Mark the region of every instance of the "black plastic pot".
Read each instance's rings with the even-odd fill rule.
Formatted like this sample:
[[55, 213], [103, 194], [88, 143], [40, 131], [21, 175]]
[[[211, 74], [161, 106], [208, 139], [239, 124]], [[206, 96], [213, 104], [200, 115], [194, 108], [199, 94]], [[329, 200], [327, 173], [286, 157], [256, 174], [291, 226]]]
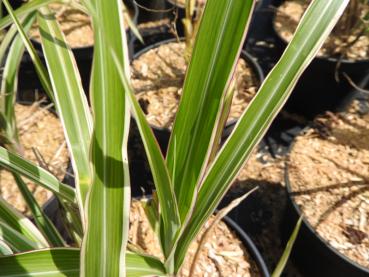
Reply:
[[[165, 153], [167, 148], [171, 132], [169, 129], [159, 127], [152, 125], [151, 126], [163, 152]], [[264, 74], [261, 68], [252, 56], [243, 50], [240, 55], [241, 58], [245, 59], [247, 63], [251, 66], [260, 83], [261, 84], [264, 79]], [[161, 45], [177, 41], [177, 39], [169, 39], [167, 40], [161, 41], [149, 46], [138, 52], [133, 56], [133, 61], [139, 57], [145, 53], [160, 46]], [[223, 132], [222, 139], [226, 139], [230, 134], [235, 126], [238, 120], [233, 120], [228, 122], [225, 127]]]
[[[369, 269], [364, 267], [349, 259], [334, 248], [320, 236], [307, 220], [304, 219], [293, 249], [291, 256], [291, 258], [300, 269], [301, 271], [306, 273], [306, 276], [320, 276], [349, 277], [360, 277], [369, 276]], [[293, 230], [298, 219], [302, 214], [302, 212], [292, 197], [291, 182], [289, 176], [289, 168], [286, 162], [285, 173], [285, 180], [288, 197], [287, 207], [282, 230], [285, 237], [282, 239], [287, 242], [292, 231]], [[293, 146], [292, 143], [290, 150]]]
[[[338, 73], [340, 79], [338, 82], [335, 78], [336, 69], [338, 58], [332, 57], [333, 58], [316, 57], [302, 75], [299, 80], [291, 96], [285, 105], [285, 110], [303, 115], [310, 119], [323, 112], [328, 111], [337, 111], [348, 104], [353, 95], [356, 91], [346, 78], [342, 75], [345, 73], [357, 84], [361, 82], [369, 72], [369, 60], [353, 61], [343, 60], [339, 68]], [[284, 50], [288, 43], [281, 37], [275, 29], [273, 20], [271, 28], [274, 30], [278, 49]], [[280, 0], [275, 0], [272, 4], [277, 7], [284, 2]]]

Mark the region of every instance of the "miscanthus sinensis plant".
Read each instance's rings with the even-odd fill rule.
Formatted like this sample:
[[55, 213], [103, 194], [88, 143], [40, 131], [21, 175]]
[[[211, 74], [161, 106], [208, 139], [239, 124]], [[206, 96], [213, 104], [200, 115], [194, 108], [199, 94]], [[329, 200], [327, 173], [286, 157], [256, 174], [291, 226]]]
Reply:
[[[54, 193], [61, 202], [66, 212], [67, 224], [70, 228], [75, 243], [58, 245], [52, 242], [51, 234], [41, 231], [28, 219], [18, 213], [4, 201], [0, 201], [0, 276], [156, 276], [175, 276], [179, 271], [190, 244], [213, 213], [234, 179], [287, 99], [299, 77], [317, 52], [337, 21], [349, 0], [314, 0], [307, 10], [292, 40], [280, 60], [269, 74], [252, 102], [240, 118], [232, 134], [221, 148], [216, 135], [223, 127], [225, 100], [238, 57], [244, 41], [255, 4], [253, 0], [208, 0], [199, 26], [183, 88], [182, 97], [169, 144], [167, 156], [163, 157], [157, 142], [134, 95], [130, 82], [129, 63], [124, 22], [121, 14], [122, 0], [86, 0], [80, 2], [92, 18], [95, 40], [92, 74], [90, 82], [91, 110], [88, 105], [71, 49], [67, 45], [59, 26], [45, 4], [53, 0], [32, 0], [13, 13], [7, 0], [2, 0], [11, 15], [0, 20], [0, 29], [12, 25], [34, 61], [38, 75], [55, 106], [63, 126], [75, 175], [76, 188], [72, 188], [60, 182], [48, 172], [5, 148], [0, 148], [0, 165], [17, 174], [33, 181]], [[143, 141], [155, 183], [157, 204], [151, 207], [164, 260], [132, 250], [128, 242], [130, 202], [130, 174], [128, 165], [127, 144], [130, 120], [136, 120]], [[27, 17], [34, 17], [40, 29], [46, 66], [38, 58], [27, 36]]]

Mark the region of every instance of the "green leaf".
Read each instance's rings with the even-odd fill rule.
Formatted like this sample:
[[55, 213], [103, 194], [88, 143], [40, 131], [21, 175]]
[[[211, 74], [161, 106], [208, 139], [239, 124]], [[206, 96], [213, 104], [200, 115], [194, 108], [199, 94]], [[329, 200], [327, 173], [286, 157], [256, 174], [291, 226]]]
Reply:
[[[5, 119], [5, 126], [1, 127], [5, 129], [7, 140], [9, 143], [9, 147], [17, 150], [19, 145], [14, 110], [18, 79], [17, 76], [24, 51], [25, 48], [21, 37], [17, 36], [14, 40], [9, 50], [3, 72], [2, 79], [1, 88], [0, 109], [4, 119]], [[51, 222], [44, 213], [23, 181], [20, 176], [15, 173], [12, 173], [22, 194], [27, 204], [31, 211], [37, 225], [51, 244], [54, 246], [64, 246], [63, 240]], [[27, 32], [32, 25], [35, 19], [35, 14], [32, 13], [26, 17], [23, 23], [24, 30]]]
[[[6, 138], [10, 145], [10, 147], [18, 148], [18, 135], [15, 118], [15, 111], [14, 111], [16, 96], [18, 81], [18, 73], [25, 48], [22, 40], [20, 36], [17, 36], [12, 42], [7, 55], [1, 79], [0, 103], [1, 123], [0, 127], [5, 133]], [[7, 48], [6, 47], [10, 43], [11, 39], [16, 35], [16, 29], [14, 26], [9, 32], [10, 36], [7, 35], [0, 47], [1, 49], [0, 60], [1, 62]], [[35, 15], [33, 12], [23, 20], [23, 27], [26, 32], [30, 29], [35, 19]]]
[[[60, 0], [33, 0], [32, 1], [28, 1], [28, 2], [23, 4], [21, 7], [14, 11], [15, 16], [18, 17], [25, 16], [35, 11], [41, 7], [49, 4], [54, 2], [58, 2]], [[3, 17], [0, 21], [0, 30], [1, 30], [9, 26], [13, 21], [11, 15], [10, 15]], [[5, 2], [6, 1], [7, 3], [7, 0], [3, 1]]]
[[164, 266], [159, 259], [153, 257], [148, 255], [140, 255], [131, 252], [127, 252], [126, 259], [126, 271], [127, 277], [132, 277], [155, 276], [167, 276]]
[[22, 276], [27, 277], [31, 276], [54, 277], [64, 276], [73, 277], [79, 277], [79, 255], [80, 251], [77, 249], [57, 248], [55, 249], [50, 249], [34, 251], [8, 256], [0, 257], [0, 276], [15, 277], [20, 277]]
[[94, 55], [91, 82], [92, 105], [94, 118], [94, 131], [91, 154], [91, 163], [94, 175], [93, 182], [89, 195], [87, 206], [87, 228], [82, 247], [81, 275], [90, 277], [97, 276], [120, 276], [125, 272], [125, 254], [128, 236], [130, 201], [130, 182], [127, 152], [127, 148], [130, 114], [125, 96], [125, 90], [120, 79], [119, 72], [116, 68], [114, 60], [111, 54], [111, 49], [115, 52], [119, 60], [126, 61], [125, 65], [129, 64], [127, 48], [124, 44], [126, 33], [123, 25], [122, 0], [107, 1], [103, 0], [93, 0], [90, 7], [96, 15], [92, 17], [95, 36]]
[[[34, 251], [8, 256], [0, 257], [0, 276], [15, 277], [27, 277], [31, 276], [54, 277], [60, 276], [79, 277], [80, 253], [79, 249], [69, 248], [53, 248], [55, 249], [50, 249]], [[127, 277], [160, 276], [166, 276], [164, 268], [161, 262], [156, 258], [149, 256], [142, 256], [128, 251], [126, 258], [127, 270]]]
[[13, 229], [25, 237], [29, 240], [35, 243], [35, 248], [40, 248], [49, 247], [47, 242], [41, 233], [29, 219], [16, 210], [2, 198], [0, 196], [0, 222], [6, 223], [8, 225]]
[[278, 263], [277, 266], [271, 276], [272, 277], [278, 277], [282, 274], [285, 267], [287, 263], [293, 247], [298, 235], [301, 225], [302, 221], [302, 217], [300, 217], [297, 223], [289, 240], [283, 253], [283, 254]]
[[0, 147], [0, 165], [11, 171], [21, 175], [38, 184], [46, 189], [51, 191], [60, 197], [70, 202], [75, 202], [75, 190], [72, 188], [62, 183], [54, 176], [43, 168], [37, 166], [18, 155], [14, 154], [2, 147]]
[[150, 126], [134, 94], [133, 90], [125, 73], [124, 72], [122, 64], [113, 51], [112, 53], [117, 69], [119, 70], [122, 83], [128, 95], [128, 97], [132, 110], [135, 119], [143, 142], [153, 177], [157, 195], [160, 203], [160, 220], [159, 221], [162, 226], [159, 227], [165, 235], [160, 240], [163, 252], [166, 257], [168, 257], [172, 249], [173, 243], [180, 226], [180, 222], [178, 208], [173, 187], [165, 162], [164, 158]]
[[72, 163], [76, 179], [76, 189], [81, 212], [82, 212], [85, 205], [86, 198], [91, 182], [91, 172], [89, 160], [89, 149], [91, 140], [93, 124], [91, 115], [85, 93], [82, 87], [81, 80], [72, 52], [67, 44], [64, 36], [53, 14], [47, 7], [41, 8], [38, 17], [38, 21], [42, 42], [43, 50], [49, 72], [54, 94], [55, 102], [59, 116], [62, 122], [68, 145], [72, 158]]
[[62, 247], [66, 245], [63, 239], [53, 224], [47, 216], [39, 205], [27, 186], [27, 185], [18, 174], [13, 173], [14, 178], [21, 193], [23, 197], [33, 216], [34, 221], [41, 232], [48, 241], [51, 246], [58, 247]]
[[180, 240], [177, 250], [176, 257], [178, 269], [182, 263], [189, 244], [195, 238], [201, 227], [212, 214], [234, 179], [286, 101], [301, 74], [314, 57], [331, 31], [347, 4], [349, 0], [314, 0], [307, 10], [292, 40], [280, 60], [269, 74], [252, 102], [239, 120], [235, 129], [219, 153], [202, 182], [193, 216], [183, 235]]
[[0, 240], [5, 241], [10, 247], [14, 252], [19, 252], [33, 250], [40, 248], [40, 245], [39, 245], [35, 242], [29, 239], [17, 231], [12, 228], [4, 222], [0, 221]]
[[13, 39], [17, 33], [17, 27], [14, 25], [12, 25], [6, 32], [6, 33], [1, 42], [0, 47], [0, 60], [3, 65], [4, 56], [5, 58], [7, 53], [9, 47], [13, 41]]
[[169, 145], [167, 160], [169, 172], [172, 177], [178, 204], [181, 219], [183, 223], [193, 206], [197, 190], [198, 181], [202, 178], [209, 160], [210, 154], [216, 131], [215, 127], [220, 118], [223, 100], [231, 79], [231, 74], [234, 70], [236, 63], [248, 27], [255, 0], [208, 0], [201, 22], [184, 84], [182, 96], [173, 129]]
[[[27, 36], [24, 30], [8, 1], [9, 0], [3, 0], [3, 2], [5, 6], [8, 11], [10, 18], [14, 23], [17, 28], [19, 34], [22, 39], [25, 46], [35, 66], [36, 71], [39, 77], [41, 83], [47, 94], [50, 98], [50, 99], [54, 100], [54, 98], [49, 78], [47, 70], [46, 70], [41, 61], [34, 48], [34, 47]], [[32, 3], [36, 1], [34, 1], [29, 2]]]

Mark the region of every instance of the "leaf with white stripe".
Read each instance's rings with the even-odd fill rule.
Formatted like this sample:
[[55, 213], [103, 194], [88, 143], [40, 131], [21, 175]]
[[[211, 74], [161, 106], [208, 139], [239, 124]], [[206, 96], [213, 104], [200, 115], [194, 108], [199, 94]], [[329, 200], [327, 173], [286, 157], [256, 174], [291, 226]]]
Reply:
[[16, 210], [1, 197], [0, 198], [0, 221], [5, 223], [13, 229], [21, 234], [29, 240], [35, 243], [35, 248], [43, 248], [49, 246], [45, 238], [32, 222], [22, 214]]
[[[0, 128], [5, 132], [7, 141], [9, 141], [9, 144], [17, 148], [18, 144], [18, 135], [15, 118], [15, 111], [14, 111], [16, 96], [18, 81], [18, 74], [25, 47], [20, 36], [16, 36], [12, 41], [6, 57], [5, 63], [2, 74], [1, 79], [0, 104], [1, 122]], [[5, 53], [6, 46], [9, 42], [7, 40], [12, 38], [17, 34], [15, 26], [13, 26], [10, 31], [10, 36], [7, 34], [0, 47], [0, 64]], [[28, 31], [32, 25], [35, 19], [35, 14], [33, 13], [29, 15], [22, 21], [25, 31]]]
[[3, 0], [3, 4], [4, 4], [8, 12], [11, 19], [14, 23], [17, 29], [19, 34], [22, 39], [27, 50], [35, 67], [36, 71], [36, 72], [45, 91], [49, 97], [49, 98], [53, 100], [53, 94], [49, 78], [48, 73], [46, 69], [42, 63], [34, 47], [27, 36], [25, 31], [11, 7], [8, 1], [9, 0]]
[[145, 149], [153, 177], [157, 195], [160, 203], [160, 217], [158, 214], [158, 219], [162, 233], [164, 236], [160, 238], [160, 241], [165, 257], [169, 256], [173, 247], [174, 242], [181, 224], [180, 221], [177, 202], [175, 197], [174, 190], [165, 162], [165, 160], [151, 128], [135, 96], [132, 88], [127, 77], [124, 72], [122, 64], [116, 57], [115, 53], [112, 53], [118, 70], [119, 70], [122, 82], [128, 95], [129, 100]]
[[70, 202], [75, 202], [75, 191], [73, 188], [62, 183], [54, 176], [50, 173], [44, 169], [30, 162], [18, 155], [12, 153], [4, 148], [0, 146], [0, 165], [5, 168], [11, 171], [21, 175], [34, 182], [46, 189], [51, 191], [60, 197]]
[[13, 277], [27, 277], [31, 276], [54, 277], [60, 277], [64, 276], [71, 277], [79, 277], [79, 255], [80, 251], [78, 249], [66, 248], [55, 248], [53, 249], [37, 250], [9, 256], [0, 257], [0, 276]]
[[40, 246], [35, 242], [29, 239], [17, 231], [12, 228], [7, 224], [1, 221], [0, 222], [0, 240], [5, 241], [14, 252], [20, 252], [38, 249]]
[[[80, 253], [79, 249], [69, 248], [56, 248], [52, 249], [49, 249], [33, 251], [4, 257], [0, 257], [0, 276], [13, 277], [27, 277], [31, 276], [54, 277], [64, 276], [73, 277], [79, 276], [80, 268], [79, 259]], [[142, 256], [128, 251], [126, 258], [127, 268], [127, 277], [160, 276], [166, 276], [163, 264], [156, 258], [149, 256]]]
[[103, 0], [92, 0], [90, 9], [94, 11], [93, 24], [95, 36], [94, 54], [91, 81], [91, 96], [95, 126], [92, 147], [91, 162], [94, 172], [94, 178], [88, 201], [87, 212], [87, 228], [83, 243], [81, 258], [81, 276], [125, 276], [125, 256], [129, 223], [130, 197], [130, 182], [127, 153], [127, 148], [130, 114], [127, 102], [125, 98], [125, 90], [122, 84], [111, 53], [111, 48], [117, 55], [118, 59], [128, 64], [128, 53], [127, 48], [124, 44], [126, 33], [123, 25], [122, 0], [107, 1]]
[[[26, 3], [25, 3], [20, 7], [16, 10], [14, 12], [17, 17], [26, 16], [40, 8], [40, 7], [45, 6], [51, 3], [59, 1], [57, 0], [33, 0]], [[12, 24], [13, 21], [10, 15], [6, 16], [0, 20], [0, 30], [4, 29], [5, 28]]]
[[0, 256], [5, 256], [14, 254], [13, 253], [13, 252], [9, 246], [10, 245], [7, 245], [4, 241], [0, 239]]
[[48, 8], [42, 7], [38, 15], [38, 22], [42, 41], [43, 51], [49, 72], [54, 94], [56, 107], [63, 126], [66, 139], [72, 158], [72, 163], [75, 175], [77, 194], [81, 211], [82, 212], [85, 205], [86, 198], [91, 182], [91, 173], [89, 161], [89, 152], [92, 130], [92, 118], [84, 90], [83, 90], [80, 77], [73, 54], [70, 48], [67, 44], [64, 35], [55, 19], [54, 15]]
[[181, 99], [170, 140], [167, 157], [167, 162], [170, 176], [173, 176], [173, 183], [178, 203], [181, 221], [185, 222], [187, 216], [192, 209], [198, 188], [198, 183], [202, 178], [209, 161], [210, 155], [216, 134], [216, 126], [220, 119], [224, 99], [247, 31], [254, 5], [255, 0], [208, 0], [203, 14], [193, 50], [191, 59], [184, 83]]

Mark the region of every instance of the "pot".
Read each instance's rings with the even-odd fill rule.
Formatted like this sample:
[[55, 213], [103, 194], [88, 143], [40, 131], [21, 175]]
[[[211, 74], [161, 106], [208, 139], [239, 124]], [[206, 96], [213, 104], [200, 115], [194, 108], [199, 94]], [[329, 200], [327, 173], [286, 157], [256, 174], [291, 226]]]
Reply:
[[[354, 61], [343, 59], [338, 72], [341, 79], [337, 81], [335, 77], [338, 59], [334, 57], [316, 57], [302, 75], [298, 82], [285, 106], [285, 110], [303, 115], [309, 119], [313, 119], [317, 115], [326, 111], [331, 111], [336, 112], [340, 109], [344, 108], [357, 90], [350, 84], [348, 80], [343, 77], [343, 73], [347, 74], [355, 84], [361, 83], [364, 78], [369, 74], [369, 60], [364, 60]], [[275, 28], [273, 19], [272, 24], [272, 28], [276, 37], [277, 49], [284, 51], [288, 44], [279, 34]], [[276, 7], [280, 6], [285, 1], [275, 0], [271, 4]]]
[[[307, 276], [314, 276], [359, 277], [369, 276], [369, 270], [344, 256], [326, 242], [312, 227], [307, 220], [304, 219], [298, 236], [295, 243], [291, 256], [291, 258], [302, 271], [307, 273]], [[290, 182], [288, 175], [288, 166], [286, 166], [286, 172], [285, 179], [287, 190], [289, 194], [288, 202], [285, 217], [285, 224], [283, 224], [283, 233], [286, 237], [283, 238], [285, 242], [289, 241], [287, 235], [291, 233], [298, 219], [301, 215], [301, 211], [290, 195], [291, 191]]]
[[[158, 141], [162, 151], [165, 153], [168, 146], [170, 136], [171, 132], [168, 128], [164, 128], [152, 125], [150, 125]], [[254, 73], [261, 84], [264, 79], [264, 73], [259, 65], [251, 55], [244, 51], [241, 51], [240, 57], [246, 60], [248, 64], [252, 67]], [[165, 40], [151, 45], [144, 49], [138, 52], [133, 56], [133, 61], [139, 57], [150, 50], [158, 47], [161, 45], [177, 41], [177, 39], [171, 39]], [[230, 135], [234, 128], [238, 120], [232, 120], [226, 123], [222, 136], [222, 140], [224, 140]]]
[[[312, 276], [359, 277], [369, 276], [369, 269], [362, 266], [348, 258], [330, 245], [326, 240], [321, 237], [308, 221], [304, 217], [300, 231], [291, 254], [291, 258], [295, 264], [299, 267], [301, 271], [306, 273], [306, 276]], [[285, 174], [285, 181], [288, 197], [287, 202], [287, 206], [282, 227], [283, 241], [287, 242], [291, 233], [294, 228], [298, 218], [302, 215], [302, 211], [294, 200], [292, 196], [291, 181], [289, 175], [289, 167], [286, 161]], [[292, 143], [290, 150], [291, 151], [293, 147]], [[303, 130], [306, 131], [308, 127]]]

